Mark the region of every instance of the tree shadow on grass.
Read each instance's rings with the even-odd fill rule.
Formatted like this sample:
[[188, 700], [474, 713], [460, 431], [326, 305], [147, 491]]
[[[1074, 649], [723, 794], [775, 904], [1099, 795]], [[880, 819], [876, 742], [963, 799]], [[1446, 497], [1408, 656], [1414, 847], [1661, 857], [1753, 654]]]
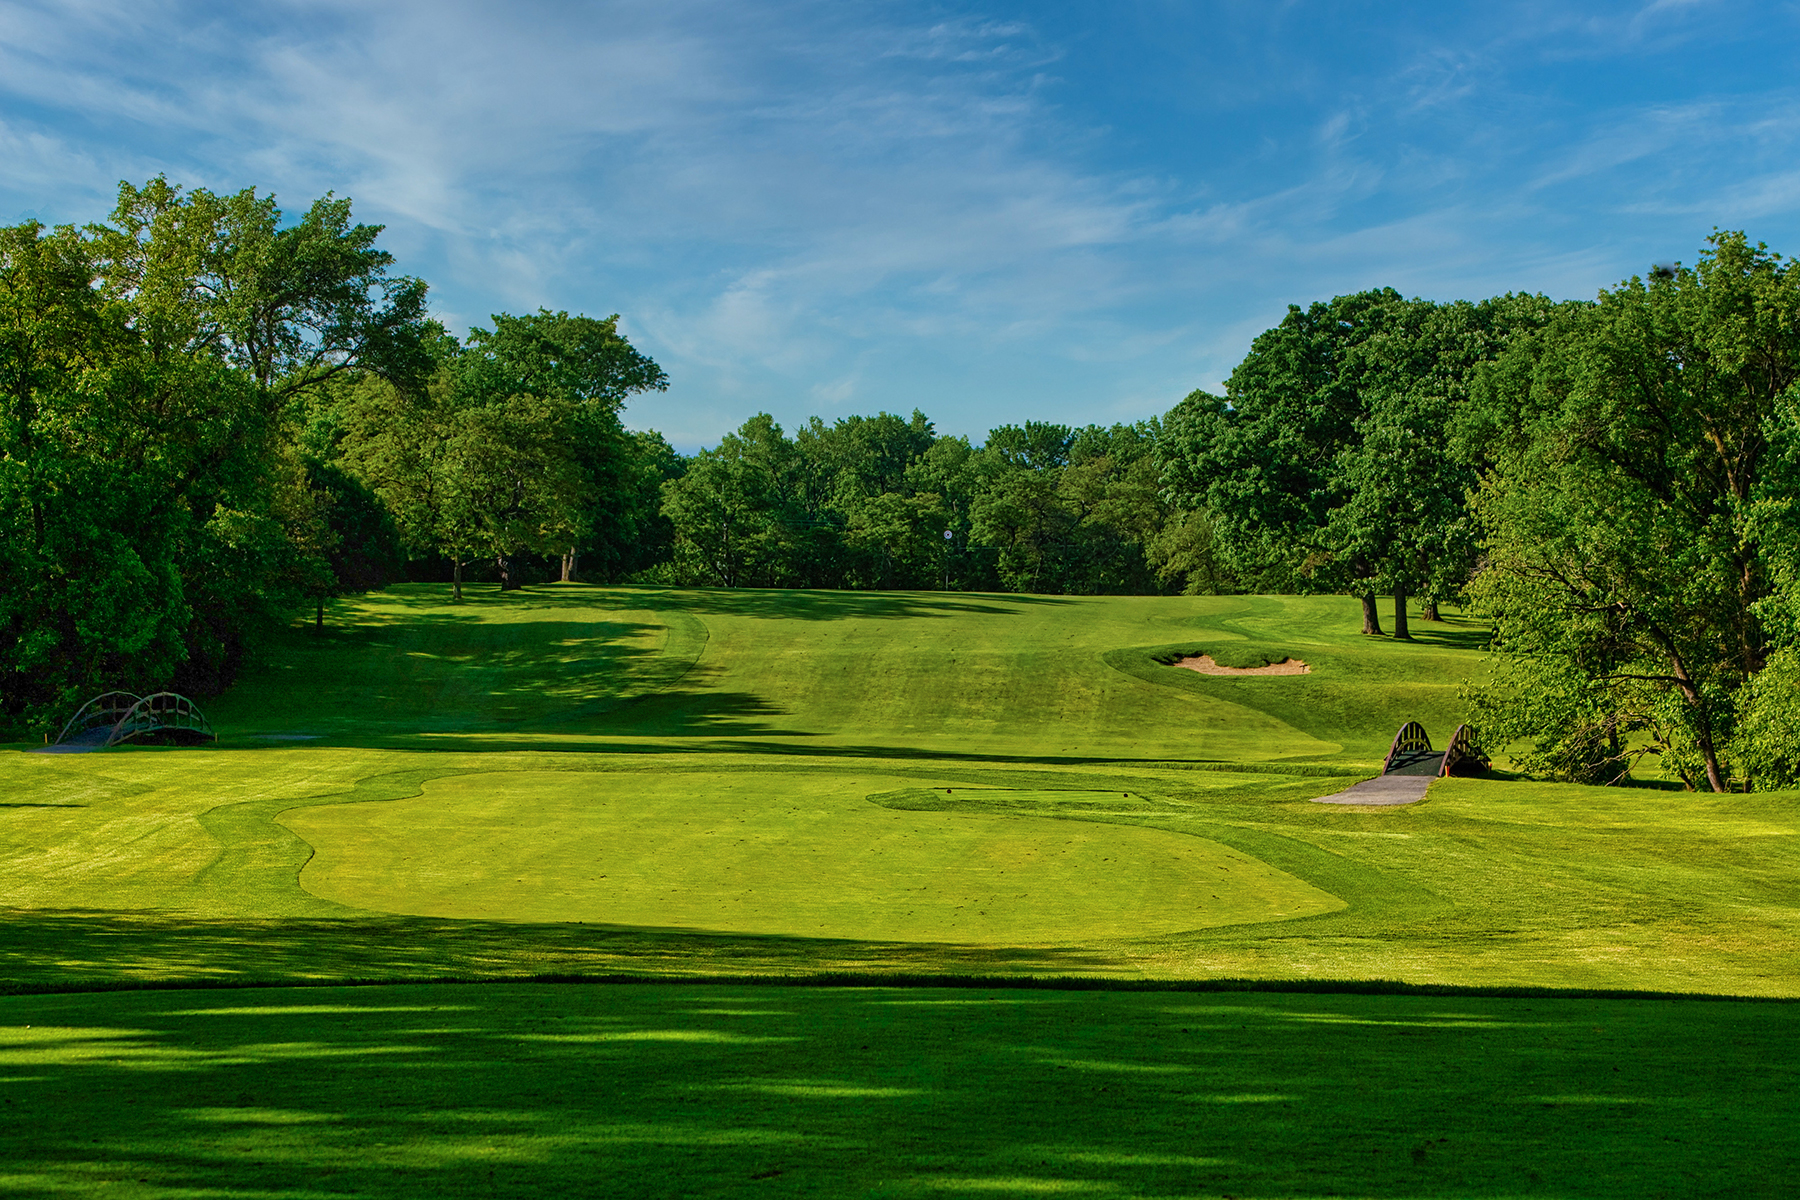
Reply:
[[549, 610], [566, 609], [625, 609], [646, 607], [628, 602], [637, 589], [573, 584], [530, 585], [504, 592], [492, 585], [465, 585], [462, 601], [455, 600], [449, 584], [400, 584], [339, 599], [327, 605], [327, 628], [336, 620], [353, 622], [363, 607], [421, 612], [429, 610], [445, 615], [480, 620], [485, 613], [533, 608]]
[[1031, 607], [1072, 605], [1076, 598], [1044, 595], [936, 592], [872, 592], [821, 590], [751, 589], [647, 589], [641, 593], [648, 607], [699, 614], [816, 621], [848, 619], [899, 619], [977, 614], [1004, 616], [1019, 615]]
[[340, 724], [323, 720], [270, 722], [268, 727], [223, 727], [220, 741], [199, 750], [274, 750], [326, 746], [371, 749], [494, 752], [518, 750], [582, 753], [671, 753], [730, 750], [739, 753], [805, 752], [792, 743], [771, 742], [766, 739], [793, 739], [802, 746], [821, 736], [817, 732], [787, 727], [777, 720], [785, 711], [750, 692], [681, 692], [640, 697], [604, 698], [576, 704], [550, 717], [494, 715], [483, 721], [453, 712], [408, 715], [410, 710], [375, 692], [365, 702], [397, 715], [390, 719], [355, 719]]
[[[214, 725], [227, 735], [312, 734], [336, 744], [383, 744], [396, 733], [510, 728], [545, 723], [564, 725], [601, 716], [632, 700], [672, 685], [690, 672], [705, 641], [704, 632], [630, 620], [603, 621], [531, 620], [486, 623], [457, 614], [417, 613], [401, 621], [335, 630], [324, 636], [292, 634], [282, 652], [210, 706]], [[675, 617], [677, 624], [698, 625], [692, 618]]]
[[834, 971], [1057, 975], [1082, 975], [1115, 970], [1118, 963], [1106, 954], [1084, 949], [869, 942], [574, 923], [527, 923], [378, 916], [321, 919], [223, 920], [151, 913], [0, 910], [0, 992], [57, 988], [76, 981], [85, 986], [117, 986], [171, 979], [195, 983], [297, 983], [322, 980], [379, 981], [548, 975], [642, 975], [704, 977], [723, 975], [795, 975]]
[[417, 584], [389, 589], [328, 607], [328, 620], [356, 623], [356, 607], [365, 603], [379, 609], [399, 609], [421, 614], [428, 610], [449, 620], [481, 621], [485, 614], [535, 608], [640, 609], [795, 620], [893, 619], [971, 614], [1015, 615], [1031, 607], [1076, 604], [1077, 598], [1051, 595], [920, 591], [863, 591], [820, 589], [683, 588], [648, 585], [593, 586], [552, 584], [529, 586], [505, 593], [489, 589], [465, 589], [465, 600], [453, 607], [447, 592], [423, 592]]
[[1018, 753], [874, 743], [833, 743], [818, 732], [752, 724], [746, 717], [779, 712], [753, 696], [735, 708], [728, 694], [716, 709], [682, 714], [682, 733], [659, 734], [642, 729], [578, 731], [547, 723], [542, 731], [513, 729], [368, 731], [327, 736], [243, 733], [231, 734], [216, 744], [187, 748], [124, 745], [104, 753], [272, 751], [322, 747], [472, 753], [522, 752], [619, 756], [757, 756], [866, 762], [883, 760], [980, 764], [1037, 764], [1051, 767], [1104, 765], [1233, 768], [1239, 765], [1254, 773], [1348, 776], [1366, 773], [1353, 766], [1320, 765], [1305, 757], [1294, 759], [1298, 769], [1284, 773], [1282, 759], [1238, 765], [1237, 760], [1214, 757], [1173, 758], [1164, 750], [1153, 754], [1048, 752]]
[[59, 1195], [114, 1181], [219, 1195], [376, 1194], [730, 1195], [772, 1189], [830, 1195], [937, 1193], [1018, 1196], [1063, 1192], [1274, 1198], [1295, 1195], [1636, 1197], [1667, 1192], [1779, 1197], [1800, 1166], [1790, 1127], [1795, 1058], [1792, 1013], [1777, 1005], [1457, 997], [1073, 992], [1048, 990], [758, 987], [672, 983], [636, 987], [510, 984], [202, 991], [5, 998], [1, 1038], [13, 1061], [0, 1151], [11, 1175]]
[[1442, 626], [1422, 621], [1410, 625], [1411, 640], [1416, 644], [1440, 648], [1468, 651], [1482, 651], [1488, 648], [1491, 640], [1491, 632], [1484, 628], [1458, 628], [1451, 626]]

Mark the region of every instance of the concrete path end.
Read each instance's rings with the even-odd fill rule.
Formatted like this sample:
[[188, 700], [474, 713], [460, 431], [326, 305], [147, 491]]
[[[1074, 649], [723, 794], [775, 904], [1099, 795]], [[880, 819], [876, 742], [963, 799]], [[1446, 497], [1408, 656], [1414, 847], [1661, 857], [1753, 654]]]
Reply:
[[1393, 806], [1413, 803], [1423, 798], [1435, 775], [1384, 775], [1355, 784], [1343, 791], [1313, 799], [1315, 803], [1382, 806]]

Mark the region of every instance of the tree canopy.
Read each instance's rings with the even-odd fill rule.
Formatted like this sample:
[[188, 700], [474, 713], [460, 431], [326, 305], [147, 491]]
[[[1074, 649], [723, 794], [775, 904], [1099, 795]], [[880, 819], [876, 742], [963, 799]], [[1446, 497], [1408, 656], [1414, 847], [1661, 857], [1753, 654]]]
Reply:
[[[1486, 720], [1500, 737], [1529, 739], [1538, 767], [1577, 778], [1614, 779], [1640, 754], [1654, 749], [1688, 781], [1723, 791], [1734, 777], [1731, 746], [1747, 684], [1767, 666], [1772, 650], [1793, 644], [1790, 573], [1800, 551], [1792, 516], [1800, 499], [1794, 384], [1800, 376], [1800, 268], [1737, 234], [1720, 233], [1696, 265], [1621, 284], [1514, 344], [1479, 380], [1477, 414], [1495, 455], [1475, 503], [1491, 562], [1473, 584], [1478, 603], [1494, 619], [1502, 681], [1485, 699]], [[1765, 703], [1786, 702], [1764, 687]]]
[[485, 554], [508, 585], [518, 554], [593, 555], [616, 575], [641, 566], [669, 537], [658, 511], [662, 479], [679, 471], [660, 438], [626, 432], [618, 414], [630, 395], [667, 387], [666, 375], [617, 332], [618, 317], [500, 314], [462, 343], [426, 317], [424, 283], [392, 272], [393, 257], [376, 246], [381, 227], [353, 222], [350, 201], [326, 195], [290, 221], [269, 195], [182, 190], [159, 177], [140, 187], [123, 183], [110, 224], [48, 229], [34, 222], [0, 230], [0, 546], [11, 569], [0, 581], [0, 716], [43, 723], [98, 689], [175, 687], [205, 695], [228, 682], [262, 634], [307, 606], [321, 626], [327, 597], [383, 584], [408, 569], [407, 555], [460, 565]]
[[1116, 593], [1296, 590], [1360, 596], [1365, 633], [1382, 634], [1377, 595], [1394, 596], [1394, 637], [1458, 599], [1493, 622], [1493, 681], [1471, 697], [1487, 735], [1533, 772], [1617, 783], [1648, 753], [1695, 788], [1775, 787], [1800, 781], [1800, 267], [1735, 232], [1716, 233], [1696, 264], [1656, 270], [1575, 304], [1524, 293], [1440, 304], [1381, 288], [1295, 306], [1255, 340], [1218, 395], [1197, 390], [1153, 420], [1083, 427], [1030, 419], [971, 438], [940, 433], [923, 411], [809, 419], [790, 434], [765, 413], [691, 456], [624, 422], [626, 405], [670, 387], [666, 373], [605, 318], [543, 308], [454, 335], [428, 316], [426, 284], [402, 273], [346, 200], [328, 194], [290, 218], [268, 194], [181, 189], [160, 177], [122, 188], [107, 224], [0, 228], [0, 554], [0, 718], [43, 726], [87, 694], [113, 687], [217, 690], [276, 625], [307, 618], [323, 631], [329, 598], [406, 577], [499, 585], [577, 579], [714, 586]]
[[1384, 289], [1291, 308], [1281, 324], [1258, 337], [1219, 397], [1196, 391], [1168, 414], [1160, 450], [1167, 493], [1176, 503], [1212, 514], [1219, 552], [1236, 574], [1262, 588], [1354, 593], [1363, 596], [1365, 633], [1381, 632], [1373, 598], [1378, 591], [1395, 594], [1395, 633], [1408, 637], [1406, 596], [1422, 595], [1430, 601], [1458, 594], [1474, 563], [1475, 537], [1463, 499], [1478, 478], [1473, 442], [1452, 437], [1476, 369], [1499, 352], [1516, 331], [1540, 323], [1552, 306], [1541, 297], [1510, 296], [1475, 304], [1436, 305]]

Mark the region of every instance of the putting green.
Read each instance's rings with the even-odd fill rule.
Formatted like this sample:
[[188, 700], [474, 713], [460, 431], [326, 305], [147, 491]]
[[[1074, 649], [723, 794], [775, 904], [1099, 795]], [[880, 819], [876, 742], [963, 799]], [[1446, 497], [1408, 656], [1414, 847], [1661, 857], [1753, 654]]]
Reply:
[[427, 782], [420, 796], [400, 801], [320, 806], [283, 813], [281, 821], [316, 849], [300, 883], [316, 896], [365, 909], [420, 916], [593, 923], [870, 940], [1036, 944], [1151, 935], [1320, 914], [1344, 908], [1340, 899], [1234, 849], [1204, 839], [1136, 826], [977, 813], [897, 811], [868, 803], [862, 797], [915, 783], [899, 777], [835, 773], [823, 778], [698, 773], [677, 775], [518, 772], [459, 776]]

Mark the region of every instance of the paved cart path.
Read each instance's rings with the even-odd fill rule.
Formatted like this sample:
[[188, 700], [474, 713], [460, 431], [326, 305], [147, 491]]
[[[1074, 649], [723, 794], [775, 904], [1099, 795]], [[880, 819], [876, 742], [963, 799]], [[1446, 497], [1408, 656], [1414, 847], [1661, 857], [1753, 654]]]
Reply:
[[1388, 806], [1410, 804], [1422, 799], [1435, 774], [1389, 774], [1360, 782], [1343, 791], [1314, 799], [1315, 803]]

